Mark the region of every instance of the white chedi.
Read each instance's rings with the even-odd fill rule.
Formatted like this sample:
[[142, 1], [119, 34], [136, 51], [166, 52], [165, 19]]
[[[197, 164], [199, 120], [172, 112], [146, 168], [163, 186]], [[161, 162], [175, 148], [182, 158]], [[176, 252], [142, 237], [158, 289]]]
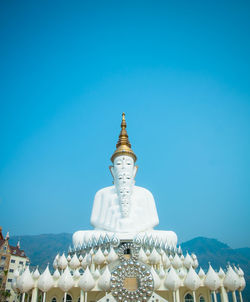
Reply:
[[237, 269], [237, 272], [240, 280], [240, 284], [239, 291], [243, 291], [246, 285], [246, 282], [244, 277], [244, 273], [240, 267]]
[[234, 291], [239, 288], [241, 284], [240, 279], [237, 273], [231, 268], [230, 264], [227, 271], [223, 282], [225, 287], [229, 290], [232, 291]]
[[53, 275], [53, 279], [56, 280], [58, 280], [60, 277], [60, 271], [59, 273], [58, 269], [56, 269]]
[[81, 262], [81, 265], [84, 269], [91, 264], [92, 261], [91, 256], [90, 254], [86, 254]]
[[179, 278], [183, 280], [186, 276], [187, 274], [187, 270], [183, 267], [181, 267], [178, 271], [178, 276], [181, 277]]
[[198, 258], [194, 259], [193, 264], [193, 268], [196, 269], [199, 265], [199, 263], [197, 259]]
[[86, 292], [89, 291], [95, 287], [95, 281], [90, 271], [88, 265], [87, 267], [84, 272], [84, 273], [80, 278], [78, 284], [81, 289]]
[[218, 275], [222, 280], [225, 276], [225, 273], [221, 267], [220, 268], [218, 274]]
[[171, 265], [171, 263], [168, 256], [165, 254], [165, 251], [164, 254], [162, 256], [162, 262], [165, 268], [169, 268]]
[[174, 291], [178, 289], [181, 285], [181, 281], [174, 268], [173, 269], [172, 265], [168, 273], [164, 282], [164, 286], [168, 289]]
[[165, 279], [163, 278], [167, 275], [166, 274], [162, 266], [161, 266], [159, 271], [159, 275], [160, 279]]
[[204, 279], [206, 275], [203, 269], [201, 267], [200, 270], [199, 269], [198, 275], [202, 281]]
[[99, 279], [99, 278], [101, 275], [99, 269], [97, 268], [93, 273], [93, 277], [95, 280]]
[[238, 291], [243, 291], [246, 286], [246, 282], [244, 276], [239, 276], [240, 280], [240, 285], [238, 289], [240, 290]]
[[53, 262], [53, 268], [56, 269], [58, 268], [58, 266], [59, 254], [57, 254]]
[[160, 278], [152, 266], [151, 269], [151, 273], [153, 278], [154, 284], [154, 289], [156, 290], [160, 288], [161, 282]]
[[34, 287], [34, 281], [32, 277], [28, 265], [25, 270], [20, 277], [17, 278], [17, 282], [16, 286], [19, 291], [23, 293], [26, 292], [28, 292], [30, 290]]
[[76, 254], [74, 254], [74, 255], [70, 261], [69, 263], [69, 267], [74, 270], [75, 269], [79, 267], [80, 266], [80, 262]]
[[190, 256], [188, 252], [187, 253], [183, 262], [184, 266], [188, 269], [193, 265], [193, 260], [191, 256]]
[[192, 266], [190, 267], [184, 282], [184, 285], [188, 288], [193, 291], [195, 291], [200, 287], [201, 283], [201, 281], [199, 277], [195, 271]]
[[116, 262], [114, 261], [118, 260], [119, 257], [118, 256], [112, 246], [110, 250], [110, 251], [107, 257], [107, 262], [109, 263]]
[[32, 276], [34, 280], [38, 280], [40, 276], [40, 274], [38, 268], [36, 268], [36, 269], [32, 275]]
[[104, 263], [105, 259], [105, 257], [100, 247], [99, 246], [98, 252], [97, 250], [96, 254], [94, 254], [93, 258], [93, 262], [98, 265], [100, 265]]
[[58, 282], [58, 287], [64, 292], [68, 292], [74, 285], [74, 281], [72, 276], [69, 270], [68, 265], [59, 279]]
[[238, 269], [238, 273], [241, 278], [242, 276], [243, 278], [244, 274], [243, 270], [239, 267]]
[[176, 253], [172, 261], [172, 266], [177, 269], [181, 267], [182, 266], [182, 262], [180, 258], [177, 253]]
[[52, 288], [54, 284], [54, 281], [50, 273], [48, 265], [45, 270], [41, 275], [39, 278], [37, 285], [37, 286], [42, 292], [46, 292]]
[[99, 288], [104, 291], [108, 291], [110, 289], [111, 281], [111, 274], [109, 270], [108, 266], [106, 266], [104, 271], [100, 278], [99, 277], [98, 286]]
[[76, 268], [73, 274], [73, 278], [74, 280], [78, 280], [80, 277], [81, 276], [79, 270], [77, 269]]
[[215, 291], [220, 287], [221, 283], [221, 281], [218, 275], [214, 270], [211, 265], [209, 265], [209, 269], [207, 273], [204, 281], [204, 285], [210, 289], [211, 291]]
[[81, 267], [85, 268], [84, 269], [88, 266], [87, 259], [87, 253], [82, 260], [81, 263]]
[[161, 256], [160, 255], [156, 250], [154, 247], [149, 257], [148, 258], [149, 263], [153, 265], [159, 264], [161, 260]]
[[144, 263], [147, 263], [147, 260], [148, 258], [142, 247], [141, 247], [139, 251], [138, 258], [138, 260]]
[[63, 270], [67, 267], [68, 263], [67, 259], [66, 258], [64, 253], [63, 252], [62, 256], [59, 257], [58, 262], [58, 267]]

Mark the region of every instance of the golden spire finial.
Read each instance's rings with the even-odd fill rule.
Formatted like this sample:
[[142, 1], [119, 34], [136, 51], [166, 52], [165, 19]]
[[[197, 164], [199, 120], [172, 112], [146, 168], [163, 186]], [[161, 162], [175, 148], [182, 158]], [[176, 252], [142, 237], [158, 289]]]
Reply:
[[126, 130], [127, 124], [126, 126], [125, 113], [122, 113], [121, 131], [119, 137], [119, 139], [116, 145], [116, 149], [111, 158], [111, 161], [114, 162], [115, 157], [119, 156], [120, 155], [126, 155], [130, 156], [134, 159], [134, 163], [137, 159], [137, 158], [133, 151], [132, 152], [130, 141], [129, 143], [128, 135]]

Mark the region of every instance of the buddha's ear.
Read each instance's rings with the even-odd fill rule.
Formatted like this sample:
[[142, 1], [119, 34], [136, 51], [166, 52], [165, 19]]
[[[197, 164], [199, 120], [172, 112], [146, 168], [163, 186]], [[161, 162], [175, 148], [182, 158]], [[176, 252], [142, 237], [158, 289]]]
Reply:
[[135, 178], [138, 168], [138, 166], [134, 166], [133, 171], [133, 178]]
[[114, 170], [113, 172], [114, 167], [113, 166], [109, 166], [110, 171], [113, 178], [114, 180]]

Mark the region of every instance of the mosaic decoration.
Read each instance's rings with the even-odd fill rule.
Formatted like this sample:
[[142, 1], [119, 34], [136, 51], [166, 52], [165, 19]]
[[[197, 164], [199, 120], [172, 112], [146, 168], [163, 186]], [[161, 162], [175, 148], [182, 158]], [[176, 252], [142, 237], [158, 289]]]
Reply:
[[[121, 264], [116, 267], [113, 271], [111, 275], [111, 292], [113, 296], [117, 301], [122, 302], [143, 301], [147, 301], [151, 296], [153, 292], [154, 286], [153, 278], [151, 273], [147, 266], [138, 262], [138, 249], [134, 243], [124, 243], [126, 244], [121, 244], [118, 250], [118, 254]], [[130, 254], [126, 254], [127, 251]]]

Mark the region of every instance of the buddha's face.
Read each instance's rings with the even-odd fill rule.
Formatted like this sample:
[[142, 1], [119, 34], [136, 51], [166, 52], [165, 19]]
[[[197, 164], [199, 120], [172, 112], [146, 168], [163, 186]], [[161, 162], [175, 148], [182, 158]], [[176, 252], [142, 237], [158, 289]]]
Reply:
[[137, 169], [138, 168], [134, 165], [134, 161], [132, 157], [123, 155], [125, 156], [120, 156], [116, 157], [114, 161], [114, 165], [110, 168], [112, 175], [114, 179], [114, 185], [115, 185], [120, 202], [121, 209], [122, 213], [122, 216], [125, 217], [129, 215], [130, 203], [130, 199], [133, 188], [135, 182], [134, 180]]
[[124, 155], [125, 156], [117, 156], [114, 160], [114, 164], [110, 168], [112, 175], [114, 179], [114, 182], [121, 183], [126, 184], [124, 183], [131, 184], [132, 184], [134, 180], [137, 170], [137, 166], [134, 165], [134, 161], [132, 157]]

